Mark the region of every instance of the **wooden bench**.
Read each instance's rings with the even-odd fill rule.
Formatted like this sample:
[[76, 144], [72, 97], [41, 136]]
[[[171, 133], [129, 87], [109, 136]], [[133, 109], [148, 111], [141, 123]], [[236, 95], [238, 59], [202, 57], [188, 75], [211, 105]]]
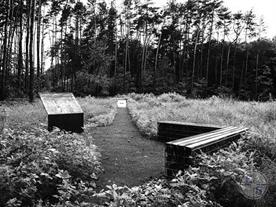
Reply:
[[158, 140], [165, 143], [171, 141], [185, 137], [193, 136], [196, 135], [216, 130], [222, 128], [219, 126], [212, 125], [208, 125], [189, 123], [184, 122], [166, 121], [162, 121], [158, 122]]
[[[158, 134], [160, 134], [160, 139], [165, 141], [168, 140], [166, 143], [166, 148], [165, 152], [166, 156], [165, 165], [167, 176], [171, 176], [175, 174], [180, 170], [183, 170], [193, 164], [192, 157], [197, 153], [201, 151], [208, 153], [213, 152], [226, 146], [230, 143], [240, 138], [247, 130], [247, 128], [241, 127], [222, 127], [206, 125], [202, 126], [198, 124], [175, 122], [160, 122], [158, 125]], [[172, 130], [177, 129], [176, 132], [175, 137], [173, 140], [174, 135]], [[182, 134], [182, 136], [179, 140], [179, 138]]]

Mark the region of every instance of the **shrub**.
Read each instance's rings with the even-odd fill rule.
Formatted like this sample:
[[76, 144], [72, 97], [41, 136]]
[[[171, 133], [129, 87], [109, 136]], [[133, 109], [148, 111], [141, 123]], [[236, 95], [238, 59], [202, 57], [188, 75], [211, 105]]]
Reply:
[[33, 206], [42, 203], [46, 205], [48, 203], [78, 203], [78, 201], [83, 200], [86, 195], [94, 189], [95, 185], [95, 180], [100, 172], [100, 164], [98, 160], [99, 155], [94, 145], [90, 143], [88, 139], [81, 135], [64, 133], [60, 131], [56, 130], [50, 133], [42, 129], [33, 129], [28, 132], [17, 132], [9, 129], [1, 138], [0, 147], [0, 202], [4, 206]]
[[246, 206], [246, 204], [253, 204], [249, 200], [245, 199], [239, 191], [237, 183], [249, 172], [255, 169], [254, 153], [249, 150], [245, 150], [245, 146], [247, 146], [248, 139], [242, 139], [238, 144], [234, 143], [228, 148], [220, 150], [212, 155], [201, 153], [196, 156], [196, 160], [195, 167], [190, 167], [183, 173], [179, 172], [173, 180], [159, 179], [153, 180], [142, 185], [130, 188], [126, 187], [121, 187], [116, 185], [108, 186], [108, 190], [102, 192], [96, 195], [99, 198], [109, 206], [165, 206], [202, 207], [206, 206], [210, 207], [229, 206]]
[[166, 94], [162, 94], [156, 98], [158, 99], [158, 100], [162, 102], [181, 102], [186, 100], [186, 98], [185, 97], [180, 95], [181, 94], [173, 93], [164, 93]]
[[[90, 104], [90, 105], [91, 110], [87, 111], [87, 121], [88, 123], [84, 126], [87, 128], [92, 127], [96, 127], [107, 126], [113, 123], [115, 117], [117, 112], [117, 106], [115, 100], [111, 99], [97, 99], [87, 98], [86, 99], [88, 105], [90, 101], [94, 103]], [[87, 101], [89, 99], [91, 100]], [[92, 104], [93, 107], [91, 107]]]

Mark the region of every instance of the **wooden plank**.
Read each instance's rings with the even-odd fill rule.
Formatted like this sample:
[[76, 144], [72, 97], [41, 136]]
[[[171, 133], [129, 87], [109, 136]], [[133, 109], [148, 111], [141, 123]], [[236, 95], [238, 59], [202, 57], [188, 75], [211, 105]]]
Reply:
[[76, 100], [72, 93], [41, 93], [39, 94], [43, 104], [44, 108], [45, 108], [48, 115], [61, 114], [76, 114], [83, 113], [83, 112], [80, 106]]
[[159, 125], [158, 128], [158, 132], [168, 131], [171, 132], [178, 130], [176, 131], [199, 131], [204, 133], [205, 132], [209, 132], [214, 130], [221, 129], [221, 128], [204, 127], [190, 126], [183, 126], [179, 125], [169, 126], [164, 127], [163, 125]]
[[224, 131], [217, 130], [214, 134], [213, 132], [206, 133], [206, 136], [199, 136], [201, 135], [193, 136], [196, 138], [190, 137], [191, 138], [184, 143], [185, 142], [183, 142], [178, 145], [182, 146], [186, 146], [191, 144], [200, 142], [205, 140], [209, 140], [214, 137], [217, 137], [222, 135], [223, 136], [227, 133], [233, 133], [235, 132], [235, 128], [229, 127], [227, 129], [226, 127]]
[[169, 132], [163, 132], [158, 134], [159, 137], [171, 137], [175, 139], [177, 139], [193, 136], [198, 135], [206, 132], [197, 132], [189, 131], [187, 132], [175, 132], [177, 133]]
[[190, 142], [186, 143], [188, 142], [182, 144], [182, 143], [179, 145], [187, 147], [194, 144], [203, 142], [203, 141], [207, 142], [211, 142], [212, 139], [219, 139], [225, 136], [230, 136], [232, 134], [236, 134], [236, 129], [232, 129], [227, 131], [219, 133], [218, 133], [214, 135], [207, 136], [201, 139], [200, 138], [196, 140], [195, 139], [191, 139]]
[[230, 136], [240, 135], [241, 133], [246, 131], [246, 129], [244, 128], [238, 128], [233, 131], [225, 133], [226, 134], [221, 134], [213, 137], [207, 140], [205, 140], [198, 142], [193, 143], [185, 146], [186, 147], [192, 149], [198, 148], [202, 146], [202, 147], [208, 144], [208, 145], [218, 142], [216, 141], [221, 141], [228, 138]]
[[218, 129], [223, 127], [215, 125], [207, 124], [203, 124], [195, 123], [187, 122], [171, 121], [159, 121], [158, 124], [163, 125], [178, 125], [182, 126], [195, 127], [206, 128], [204, 127], [209, 128], [216, 128]]
[[158, 122], [158, 131], [157, 136], [158, 134], [158, 139], [163, 142], [169, 142], [178, 139], [192, 136], [208, 132], [215, 130], [220, 129], [220, 127], [212, 125], [202, 125], [191, 123], [180, 122], [170, 121], [160, 121], [162, 122]]
[[187, 134], [196, 135], [198, 134], [214, 131], [218, 129], [212, 130], [214, 129], [210, 130], [194, 129], [195, 130], [191, 129], [187, 128], [188, 129], [173, 129], [167, 130], [169, 129], [164, 129], [158, 130], [158, 135], [162, 135], [166, 134], [170, 135], [175, 134]]
[[[185, 170], [188, 166], [193, 164], [192, 157], [199, 149], [208, 152], [214, 151], [226, 146], [230, 142], [235, 140], [239, 138], [244, 131], [245, 133], [248, 129], [241, 127], [208, 128], [210, 125], [201, 128], [200, 124], [195, 126], [191, 123], [167, 122], [161, 122], [158, 126], [158, 134], [160, 138], [167, 139], [171, 139], [176, 138], [182, 134], [184, 137], [176, 140], [167, 142], [165, 152], [165, 167], [167, 175], [168, 176], [175, 174], [180, 170]], [[186, 137], [191, 133], [196, 135]]]
[[168, 143], [166, 144], [179, 145], [184, 146], [190, 143], [198, 142], [198, 141], [203, 139], [207, 139], [212, 136], [216, 136], [214, 135], [229, 131], [230, 130], [234, 129], [234, 127], [226, 127], [228, 128], [224, 128], [217, 130], [213, 130], [215, 131], [205, 133], [198, 135], [193, 136], [186, 138], [175, 140]]
[[227, 137], [232, 136], [238, 135], [244, 131], [243, 129], [235, 129], [226, 133], [220, 134], [217, 135], [212, 137], [209, 139], [202, 140], [198, 142], [196, 142], [186, 145], [186, 147], [192, 147], [190, 148], [196, 147], [196, 145], [200, 146], [201, 144], [204, 145], [205, 143], [209, 143], [216, 142], [217, 139], [219, 141], [224, 139], [226, 138], [227, 140]]

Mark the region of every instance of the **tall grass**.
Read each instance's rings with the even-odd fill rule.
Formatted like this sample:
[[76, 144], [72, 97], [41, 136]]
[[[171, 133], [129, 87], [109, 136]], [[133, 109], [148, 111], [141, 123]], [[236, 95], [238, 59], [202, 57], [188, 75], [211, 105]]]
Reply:
[[114, 119], [117, 112], [117, 109], [116, 100], [112, 98], [101, 98], [101, 99], [88, 96], [88, 97], [80, 99], [79, 100], [80, 103], [84, 111], [85, 115], [86, 124], [86, 128], [102, 126], [106, 126], [112, 124]]
[[[129, 106], [131, 114], [138, 123], [149, 122], [148, 124], [152, 125], [154, 129], [150, 135], [153, 136], [157, 134], [157, 121], [168, 120], [199, 123], [206, 124], [212, 124], [226, 126], [230, 125], [235, 126], [242, 126], [250, 128], [254, 132], [266, 136], [273, 140], [275, 139], [276, 125], [276, 102], [259, 103], [255, 102], [243, 102], [230, 99], [223, 99], [216, 97], [200, 100], [180, 98], [177, 99], [173, 98], [171, 100], [165, 99], [166, 95], [164, 94], [158, 97], [151, 97], [149, 98], [136, 100], [132, 98], [129, 99]], [[172, 96], [170, 93], [168, 97]], [[140, 128], [143, 130], [148, 130], [146, 129]]]
[[[11, 128], [15, 128], [21, 130], [27, 130], [31, 127], [35, 128], [36, 127], [41, 127], [47, 128], [47, 114], [45, 110], [41, 101], [38, 98], [34, 103], [30, 103], [26, 101], [22, 101], [4, 102], [0, 103], [2, 107], [6, 109], [7, 113], [7, 122], [6, 127]], [[110, 98], [108, 99], [100, 98], [88, 97], [82, 98], [78, 98], [77, 100], [81, 106], [84, 112], [84, 116], [85, 122], [87, 126], [92, 124], [101, 125], [106, 125], [112, 123], [116, 113], [116, 104], [115, 100]]]
[[[246, 144], [243, 144], [243, 150], [248, 149], [250, 153], [255, 150], [254, 159], [258, 165], [256, 165], [257, 170], [266, 176], [270, 185], [270, 190], [262, 201], [260, 201], [258, 206], [274, 206], [275, 202], [275, 190], [276, 154], [276, 102], [267, 102], [263, 103], [255, 102], [244, 102], [231, 99], [222, 99], [217, 97], [213, 97], [206, 99], [189, 99], [174, 93], [160, 95], [156, 97], [151, 94], [128, 94], [128, 104], [131, 116], [140, 130], [142, 132], [150, 137], [157, 136], [157, 122], [166, 120], [171, 121], [189, 122], [225, 126], [243, 126], [249, 128], [251, 133], [247, 138], [241, 141], [246, 141]], [[239, 157], [243, 151], [233, 151], [233, 155]], [[229, 154], [223, 155], [216, 158], [229, 159]], [[209, 155], [204, 160], [209, 162], [211, 158]], [[245, 159], [239, 158], [240, 163], [244, 163]], [[218, 188], [220, 193], [221, 188]], [[226, 198], [228, 196], [226, 192]]]
[[267, 102], [263, 103], [255, 102], [244, 102], [231, 99], [223, 99], [216, 97], [212, 97], [208, 99], [187, 99], [184, 97], [177, 94], [165, 94], [156, 97], [152, 95], [140, 95], [130, 94], [128, 99], [130, 114], [141, 132], [151, 137], [157, 136], [157, 122], [166, 120], [171, 121], [176, 121], [209, 124], [224, 126], [243, 126], [249, 128], [249, 130], [258, 136], [252, 136], [252, 142], [267, 151], [272, 157], [276, 152], [276, 102]]

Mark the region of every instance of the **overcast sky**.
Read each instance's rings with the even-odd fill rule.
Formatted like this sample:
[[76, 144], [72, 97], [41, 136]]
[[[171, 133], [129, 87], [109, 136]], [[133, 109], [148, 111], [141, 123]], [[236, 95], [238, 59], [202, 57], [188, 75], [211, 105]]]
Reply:
[[[276, 36], [276, 0], [223, 0], [225, 6], [228, 7], [231, 11], [235, 12], [240, 10], [241, 11], [248, 11], [253, 8], [254, 13], [259, 17], [263, 17], [267, 28], [266, 35], [269, 38]], [[166, 4], [167, 0], [151, 0], [158, 6], [163, 6]], [[122, 0], [116, 0], [116, 3], [118, 6], [122, 4]], [[181, 1], [184, 2], [187, 0], [177, 0], [179, 2]], [[82, 0], [85, 1], [87, 0]]]
[[262, 16], [264, 18], [265, 24], [267, 27], [267, 37], [271, 38], [275, 36], [276, 36], [276, 10], [275, 12], [276, 6], [276, 0], [224, 0], [226, 6], [232, 11], [239, 11], [237, 10], [247, 11], [251, 9], [257, 14], [257, 18]]
[[[232, 12], [241, 11], [248, 11], [252, 8], [255, 14], [256, 14], [258, 18], [263, 17], [265, 24], [266, 28], [266, 32], [265, 36], [269, 38], [275, 37], [276, 35], [276, 0], [222, 0], [224, 1], [224, 5], [229, 8]], [[165, 5], [168, 0], [152, 0], [156, 5], [161, 7]], [[116, 5], [118, 6], [122, 5], [123, 0], [116, 0]], [[46, 60], [46, 68], [48, 68], [50, 64], [49, 61]], [[184, 2], [187, 0], [177, 0], [180, 1]], [[87, 2], [87, 0], [86, 0], [82, 0], [80, 1]], [[110, 0], [106, 0], [109, 1], [110, 3]]]

